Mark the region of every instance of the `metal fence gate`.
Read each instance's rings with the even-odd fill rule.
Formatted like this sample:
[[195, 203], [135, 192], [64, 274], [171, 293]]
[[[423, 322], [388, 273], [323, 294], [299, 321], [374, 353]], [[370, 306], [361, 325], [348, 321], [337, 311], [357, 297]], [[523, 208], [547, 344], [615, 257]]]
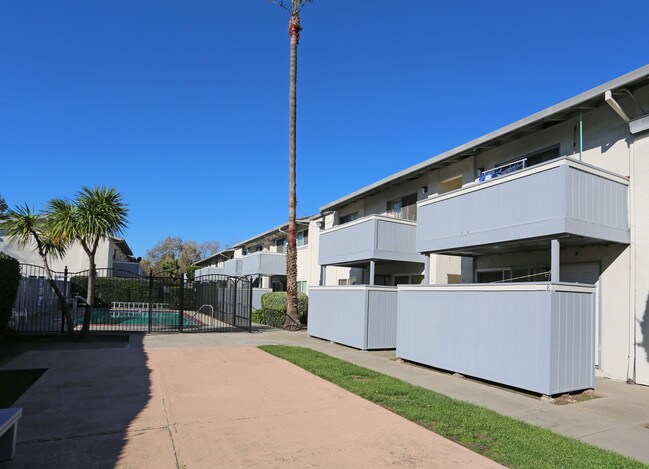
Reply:
[[56, 286], [69, 307], [75, 330], [81, 330], [85, 314], [89, 315], [89, 331], [140, 332], [201, 332], [252, 331], [252, 284], [249, 278], [220, 275], [207, 275], [189, 279], [185, 277], [162, 273], [144, 277], [116, 269], [96, 269], [93, 302], [88, 297], [88, 271], [70, 274], [66, 271], [52, 273], [53, 281], [49, 282], [44, 267], [30, 265], [21, 265], [21, 279], [10, 325], [15, 330], [21, 332], [67, 332], [67, 326], [59, 298], [52, 283]]

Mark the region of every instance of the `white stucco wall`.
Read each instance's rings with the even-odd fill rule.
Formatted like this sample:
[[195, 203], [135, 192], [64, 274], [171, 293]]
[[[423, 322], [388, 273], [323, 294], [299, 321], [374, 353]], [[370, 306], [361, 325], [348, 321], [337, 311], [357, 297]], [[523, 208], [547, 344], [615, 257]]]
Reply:
[[[80, 243], [74, 243], [68, 250], [64, 257], [61, 259], [50, 257], [48, 260], [50, 267], [53, 271], [63, 272], [66, 266], [69, 272], [78, 272], [86, 270], [90, 267], [87, 256]], [[29, 243], [24, 248], [20, 248], [18, 244], [10, 238], [2, 234], [0, 237], [0, 252], [3, 252], [17, 259], [23, 264], [30, 264], [39, 266], [43, 266], [43, 262], [37, 253], [35, 243]], [[108, 240], [100, 241], [97, 251], [95, 261], [96, 268], [100, 269], [107, 268], [112, 268], [112, 260], [114, 245], [112, 241]]]

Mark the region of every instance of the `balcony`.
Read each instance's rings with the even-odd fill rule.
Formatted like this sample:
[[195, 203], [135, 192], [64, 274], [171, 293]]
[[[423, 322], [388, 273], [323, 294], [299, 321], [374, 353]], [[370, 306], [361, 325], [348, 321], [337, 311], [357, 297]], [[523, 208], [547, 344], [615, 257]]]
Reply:
[[354, 221], [325, 230], [320, 233], [319, 258], [319, 265], [339, 265], [352, 264], [370, 260], [394, 261], [424, 263], [424, 257], [417, 253], [415, 243], [417, 222], [379, 215], [372, 215]]
[[211, 266], [207, 267], [204, 267], [196, 270], [194, 273], [195, 278], [197, 277], [211, 275], [225, 275], [225, 270], [226, 269], [217, 267]]
[[135, 277], [142, 276], [143, 272], [139, 263], [138, 262], [118, 261], [113, 261], [112, 267], [113, 269], [112, 275], [115, 277]]
[[565, 238], [561, 243], [588, 244], [611, 242], [628, 244], [630, 240], [628, 216], [628, 179], [569, 158], [562, 158], [504, 175], [483, 183], [472, 184], [446, 194], [431, 197], [418, 203], [418, 216], [416, 250], [423, 253], [441, 253], [461, 255], [472, 255], [490, 253], [489, 246], [496, 252], [509, 244], [528, 244], [554, 238]]
[[590, 285], [545, 283], [473, 284], [438, 286], [399, 286], [398, 299], [397, 356], [403, 359], [542, 394], [551, 395], [592, 388], [594, 384], [595, 302], [595, 287]]
[[397, 300], [397, 287], [361, 286], [329, 287], [309, 287], [309, 317], [307, 331], [310, 336], [329, 340], [362, 350], [396, 348]]
[[242, 276], [242, 258], [237, 259], [232, 259], [225, 262], [223, 267], [225, 275], [234, 276]]
[[267, 276], [282, 275], [286, 275], [286, 255], [283, 253], [261, 252], [256, 252], [247, 255], [241, 258], [229, 260], [224, 265], [225, 274], [233, 276], [253, 276], [262, 275]]

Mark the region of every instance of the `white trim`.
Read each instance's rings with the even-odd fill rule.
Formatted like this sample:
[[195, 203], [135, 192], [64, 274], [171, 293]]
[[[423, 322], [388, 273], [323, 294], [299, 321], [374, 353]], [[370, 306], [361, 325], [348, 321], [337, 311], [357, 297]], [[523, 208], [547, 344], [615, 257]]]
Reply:
[[567, 166], [628, 186], [629, 182], [628, 178], [622, 176], [567, 157], [562, 157], [544, 164], [536, 165], [480, 183], [472, 183], [468, 184], [462, 188], [444, 194], [432, 195], [418, 202], [418, 208], [452, 198], [512, 181], [563, 166]]
[[438, 285], [400, 286], [397, 289], [407, 291], [429, 291], [433, 290], [438, 291], [548, 291], [565, 292], [588, 293], [595, 293], [595, 285], [564, 283], [555, 283], [543, 282], [541, 283], [511, 283], [489, 284], [460, 284]]
[[356, 290], [361, 291], [367, 290], [384, 291], [397, 291], [397, 287], [393, 286], [386, 286], [354, 285], [339, 285], [337, 286], [316, 286], [310, 287], [310, 290], [325, 291], [329, 290], [344, 291], [352, 291]]

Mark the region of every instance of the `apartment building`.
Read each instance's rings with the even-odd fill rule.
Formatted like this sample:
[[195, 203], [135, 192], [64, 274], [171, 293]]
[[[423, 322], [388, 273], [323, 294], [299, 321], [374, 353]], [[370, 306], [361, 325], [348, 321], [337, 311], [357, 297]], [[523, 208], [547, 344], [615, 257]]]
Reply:
[[[276, 291], [286, 291], [287, 284], [286, 267], [286, 254], [288, 222], [252, 237], [214, 255], [202, 260], [194, 265], [202, 267], [195, 272], [195, 276], [213, 274], [250, 277], [253, 281], [253, 307], [258, 309], [261, 305], [261, 296], [267, 292]], [[318, 216], [297, 218], [297, 257], [298, 271], [297, 286], [299, 292], [308, 293], [310, 286], [318, 285], [320, 273], [315, 255], [317, 251], [318, 239]]]
[[[138, 258], [135, 258], [131, 249], [127, 242], [121, 238], [108, 238], [99, 242], [96, 254], [95, 261], [96, 269], [112, 269], [112, 275], [124, 277], [142, 275], [142, 270]], [[61, 259], [52, 257], [48, 260], [51, 269], [56, 272], [63, 272], [66, 266], [71, 273], [84, 271], [89, 269], [88, 257], [79, 242], [75, 242]], [[5, 253], [17, 259], [21, 264], [34, 265], [43, 267], [43, 263], [35, 248], [35, 243], [32, 242], [21, 248], [13, 239], [0, 232], [0, 251]]]
[[[319, 262], [323, 267], [323, 286], [310, 289], [309, 334], [364, 349], [396, 347], [397, 356], [408, 360], [544, 394], [552, 394], [593, 387], [595, 374], [649, 385], [649, 276], [645, 267], [649, 261], [649, 217], [645, 209], [649, 196], [649, 66], [644, 67], [407, 169], [321, 208], [325, 228], [320, 234]], [[331, 266], [354, 266], [365, 284], [361, 287], [337, 286], [327, 278]]]

